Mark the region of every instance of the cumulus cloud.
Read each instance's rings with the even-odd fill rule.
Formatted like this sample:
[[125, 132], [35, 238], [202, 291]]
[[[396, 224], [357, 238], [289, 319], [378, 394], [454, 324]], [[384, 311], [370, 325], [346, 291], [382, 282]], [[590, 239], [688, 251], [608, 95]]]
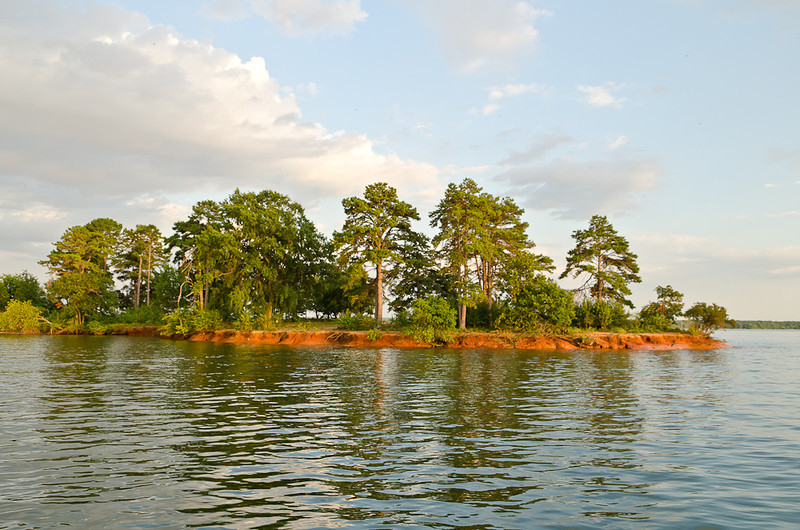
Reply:
[[608, 150], [615, 150], [623, 146], [629, 142], [628, 136], [621, 135], [616, 138], [608, 140], [607, 144]]
[[246, 61], [225, 51], [178, 36], [170, 28], [149, 25], [143, 17], [109, 5], [91, 5], [81, 11], [28, 2], [11, 2], [16, 8], [5, 7], [0, 20], [0, 50], [4, 74], [0, 80], [0, 97], [4, 102], [4, 118], [0, 123], [0, 174], [20, 176], [86, 190], [102, 190], [106, 195], [247, 187], [267, 187], [300, 191], [308, 196], [351, 193], [362, 188], [377, 175], [402, 187], [423, 187], [436, 180], [436, 167], [376, 153], [371, 138], [351, 132], [329, 132], [321, 124], [303, 122], [294, 94], [271, 78], [262, 57]]
[[567, 219], [585, 219], [594, 214], [628, 211], [636, 208], [636, 194], [653, 190], [657, 187], [658, 168], [654, 162], [622, 159], [585, 161], [577, 162], [567, 158], [562, 158], [545, 163], [515, 167], [499, 175], [497, 179], [510, 185], [509, 195], [517, 198], [523, 205], [534, 209], [551, 211], [556, 217]]
[[361, 9], [360, 0], [212, 0], [204, 4], [200, 11], [207, 17], [225, 21], [241, 20], [255, 14], [271, 22], [288, 34], [294, 36], [323, 34], [346, 35], [354, 31], [356, 23], [366, 21], [368, 14]]
[[408, 4], [418, 11], [436, 32], [446, 58], [458, 68], [466, 72], [472, 72], [487, 69], [511, 69], [519, 59], [534, 50], [539, 34], [534, 25], [535, 20], [549, 13], [520, 0], [496, 0], [489, 2], [482, 0], [406, 0]]
[[608, 82], [602, 85], [596, 86], [578, 85], [577, 89], [584, 94], [583, 101], [594, 107], [611, 107], [617, 109], [622, 108], [622, 104], [626, 101], [626, 98], [616, 97], [614, 94], [623, 88], [624, 84]]
[[510, 97], [514, 97], [529, 93], [539, 93], [545, 90], [544, 86], [534, 83], [530, 84], [509, 84], [502, 86], [494, 86], [489, 89], [488, 101], [481, 110], [482, 115], [488, 115], [500, 109], [499, 101]]

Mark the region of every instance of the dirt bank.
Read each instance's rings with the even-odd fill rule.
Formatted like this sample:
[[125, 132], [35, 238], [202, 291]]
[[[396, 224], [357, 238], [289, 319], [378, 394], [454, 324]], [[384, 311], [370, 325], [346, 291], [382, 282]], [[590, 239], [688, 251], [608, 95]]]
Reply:
[[[723, 343], [713, 339], [677, 333], [590, 333], [578, 335], [546, 336], [536, 336], [516, 334], [476, 333], [456, 333], [454, 342], [446, 346], [453, 348], [524, 349], [549, 350], [578, 350], [583, 349], [606, 350], [663, 350], [686, 349], [710, 349], [728, 347]], [[176, 336], [172, 338], [194, 341], [206, 341], [223, 343], [313, 346], [324, 346], [337, 345], [359, 347], [425, 348], [430, 345], [413, 340], [410, 336], [395, 332], [384, 332], [376, 340], [369, 340], [367, 332], [353, 331], [264, 331], [242, 332], [231, 330], [219, 330], [213, 332], [197, 333], [188, 337]], [[132, 328], [129, 334], [141, 336], [151, 333], [147, 328]]]

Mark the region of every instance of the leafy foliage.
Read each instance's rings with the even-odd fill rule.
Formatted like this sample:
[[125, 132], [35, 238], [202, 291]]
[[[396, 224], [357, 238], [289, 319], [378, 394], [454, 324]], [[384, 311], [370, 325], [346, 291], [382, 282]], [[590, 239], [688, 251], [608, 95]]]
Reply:
[[362, 266], [366, 264], [372, 265], [375, 270], [374, 316], [377, 324], [382, 323], [383, 311], [384, 285], [385, 267], [390, 267], [404, 261], [405, 257], [401, 251], [404, 243], [420, 239], [411, 228], [411, 220], [420, 220], [417, 210], [409, 204], [398, 199], [396, 189], [385, 183], [379, 182], [367, 186], [364, 193], [364, 198], [356, 197], [345, 198], [342, 202], [346, 218], [343, 228], [334, 234], [334, 244], [340, 255], [340, 263], [345, 267], [352, 265]]
[[160, 329], [161, 333], [169, 335], [175, 334], [186, 335], [196, 332], [206, 332], [213, 331], [219, 328], [222, 323], [222, 319], [218, 311], [214, 310], [205, 310], [197, 308], [182, 308], [164, 317], [164, 324]]
[[39, 330], [41, 323], [41, 309], [35, 306], [29, 301], [11, 300], [7, 305], [4, 312], [0, 312], [0, 331], [23, 333], [34, 333]]
[[622, 302], [618, 301], [609, 302], [597, 300], [587, 299], [575, 307], [575, 317], [573, 321], [575, 326], [588, 329], [609, 330], [613, 328], [625, 328], [628, 324], [629, 316]]
[[431, 344], [452, 342], [457, 320], [456, 311], [443, 299], [435, 296], [417, 300], [413, 303], [410, 316], [410, 331], [415, 340]]
[[697, 303], [683, 314], [691, 321], [694, 330], [704, 335], [710, 335], [710, 333], [719, 328], [728, 326], [735, 327], [735, 322], [730, 319], [726, 309], [716, 304]]
[[537, 331], [544, 332], [561, 331], [571, 324], [575, 315], [575, 305], [572, 295], [567, 291], [559, 287], [554, 281], [539, 275], [528, 281], [515, 290], [515, 296], [508, 303], [500, 314], [498, 321], [499, 326], [517, 331], [530, 332]]
[[638, 318], [639, 324], [646, 329], [656, 330], [657, 331], [669, 329], [677, 325], [677, 317], [682, 315], [683, 305], [683, 294], [677, 291], [669, 285], [665, 287], [659, 286], [656, 288], [657, 300], [646, 305], [640, 310]]
[[565, 271], [560, 275], [561, 279], [571, 275], [576, 278], [583, 275], [586, 279], [580, 289], [599, 302], [603, 302], [607, 298], [613, 301], [619, 301], [630, 307], [634, 305], [624, 297], [631, 294], [628, 284], [641, 282], [636, 255], [629, 250], [629, 244], [625, 238], [618, 235], [605, 216], [593, 215], [588, 230], [575, 230], [572, 235], [577, 245], [568, 253]]

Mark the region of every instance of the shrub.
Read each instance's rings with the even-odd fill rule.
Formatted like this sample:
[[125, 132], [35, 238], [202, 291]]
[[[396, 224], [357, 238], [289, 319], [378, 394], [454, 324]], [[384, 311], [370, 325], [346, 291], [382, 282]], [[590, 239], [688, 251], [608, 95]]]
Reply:
[[575, 317], [573, 321], [577, 327], [598, 329], [605, 330], [612, 328], [628, 328], [628, 314], [622, 302], [611, 302], [591, 300], [587, 300], [575, 307]]
[[367, 340], [371, 342], [380, 339], [383, 335], [383, 334], [380, 330], [376, 328], [371, 328], [373, 329], [368, 330], [366, 336]]
[[443, 343], [452, 342], [457, 320], [457, 312], [442, 298], [435, 296], [424, 299], [418, 299], [413, 303], [410, 318], [410, 328], [411, 334], [415, 340], [431, 344], [438, 342]]
[[28, 301], [11, 300], [7, 305], [5, 311], [0, 314], [0, 331], [4, 331], [22, 333], [35, 333], [39, 331], [41, 310]]
[[337, 327], [342, 330], [353, 331], [364, 331], [370, 329], [375, 328], [375, 320], [373, 317], [365, 315], [341, 315], [337, 320]]
[[178, 334], [185, 335], [194, 332], [204, 332], [216, 330], [222, 323], [222, 319], [218, 311], [214, 310], [204, 310], [183, 308], [163, 317], [164, 324], [160, 329], [161, 332], [167, 334]]
[[518, 331], [530, 332], [535, 331], [560, 331], [570, 325], [575, 315], [575, 305], [571, 294], [557, 285], [555, 282], [540, 275], [528, 282], [519, 290], [516, 299], [510, 301], [503, 309], [498, 319], [498, 326]]

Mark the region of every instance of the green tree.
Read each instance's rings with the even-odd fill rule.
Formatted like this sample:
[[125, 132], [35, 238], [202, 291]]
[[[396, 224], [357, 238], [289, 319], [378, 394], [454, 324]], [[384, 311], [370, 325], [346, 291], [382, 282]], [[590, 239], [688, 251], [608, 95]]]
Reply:
[[453, 285], [458, 308], [457, 313], [457, 322], [460, 329], [466, 329], [466, 315], [467, 307], [474, 307], [480, 302], [485, 300], [486, 296], [473, 273], [476, 258], [480, 252], [482, 241], [486, 241], [482, 211], [484, 206], [480, 187], [471, 179], [465, 179], [461, 184], [449, 184], [443, 197], [430, 215], [431, 226], [438, 229], [438, 234], [432, 239], [439, 258], [444, 262], [446, 269], [453, 277]]
[[410, 319], [410, 330], [413, 337], [417, 340], [431, 344], [438, 342], [443, 343], [451, 342], [455, 328], [457, 317], [456, 312], [446, 300], [436, 296], [415, 300], [412, 305]]
[[57, 306], [64, 306], [73, 313], [77, 325], [83, 324], [87, 315], [93, 313], [107, 313], [116, 305], [116, 296], [112, 289], [113, 281], [110, 263], [122, 226], [114, 220], [100, 217], [82, 226], [74, 226], [67, 229], [61, 239], [54, 244], [55, 249], [48, 254], [48, 258], [39, 263], [47, 267], [51, 275], [47, 288]]
[[708, 335], [715, 330], [725, 326], [735, 327], [735, 322], [729, 318], [726, 308], [713, 304], [709, 305], [705, 303], [696, 303], [688, 310], [684, 314], [690, 321], [695, 330], [704, 335]]
[[577, 290], [586, 292], [599, 303], [608, 299], [621, 302], [632, 308], [632, 303], [624, 297], [631, 294], [628, 284], [641, 282], [636, 254], [631, 252], [627, 240], [616, 232], [605, 216], [596, 215], [591, 218], [588, 230], [577, 230], [571, 235], [576, 242], [576, 247], [568, 252], [565, 271], [560, 275], [562, 279], [570, 275], [575, 278], [585, 277], [584, 284]]
[[3, 278], [0, 278], [0, 311], [4, 310], [10, 300], [10, 297], [7, 289], [4, 283]]
[[0, 331], [20, 333], [34, 333], [38, 331], [41, 323], [41, 309], [35, 306], [29, 301], [11, 300], [3, 312], [0, 312]]
[[501, 327], [507, 327], [514, 330], [527, 332], [538, 331], [561, 331], [570, 325], [575, 315], [575, 305], [571, 293], [558, 286], [556, 282], [541, 275], [537, 275], [521, 284], [507, 304], [503, 308], [498, 320]]
[[639, 313], [639, 321], [647, 327], [651, 327], [659, 329], [665, 329], [671, 326], [675, 326], [677, 322], [677, 317], [682, 316], [683, 304], [683, 294], [677, 291], [669, 285], [665, 287], [661, 286], [656, 287], [657, 301], [651, 302], [643, 307]]
[[375, 271], [375, 309], [374, 313], [376, 325], [381, 325], [383, 314], [384, 288], [386, 270], [404, 261], [405, 257], [401, 251], [403, 247], [402, 243], [415, 238], [411, 225], [411, 220], [419, 220], [419, 215], [414, 207], [407, 203], [398, 199], [396, 189], [383, 182], [366, 185], [363, 199], [359, 197], [350, 197], [343, 199], [342, 203], [346, 217], [342, 230], [334, 233], [334, 243], [339, 253], [342, 264], [370, 265]]
[[30, 301], [34, 306], [46, 309], [50, 309], [51, 305], [48, 299], [47, 294], [37, 278], [27, 271], [17, 274], [7, 274], [0, 276], [0, 309], [6, 306], [2, 302], [2, 294], [4, 290], [7, 294], [7, 302], [11, 300]]
[[145, 304], [150, 307], [150, 297], [152, 289], [152, 277], [155, 269], [165, 263], [167, 256], [164, 246], [164, 241], [159, 229], [153, 225], [143, 225], [139, 224], [133, 229], [125, 229], [118, 245], [114, 263], [119, 279], [129, 284], [134, 308], [139, 308], [141, 299], [141, 291], [144, 275], [145, 293]]
[[203, 310], [210, 301], [212, 286], [220, 274], [214, 266], [221, 261], [221, 252], [215, 245], [221, 237], [223, 216], [221, 205], [215, 201], [205, 200], [195, 204], [189, 217], [184, 221], [179, 221], [173, 224], [173, 233], [166, 241], [169, 251], [174, 253], [174, 260], [183, 276], [179, 291], [178, 303], [185, 298], [191, 300], [191, 304]]

